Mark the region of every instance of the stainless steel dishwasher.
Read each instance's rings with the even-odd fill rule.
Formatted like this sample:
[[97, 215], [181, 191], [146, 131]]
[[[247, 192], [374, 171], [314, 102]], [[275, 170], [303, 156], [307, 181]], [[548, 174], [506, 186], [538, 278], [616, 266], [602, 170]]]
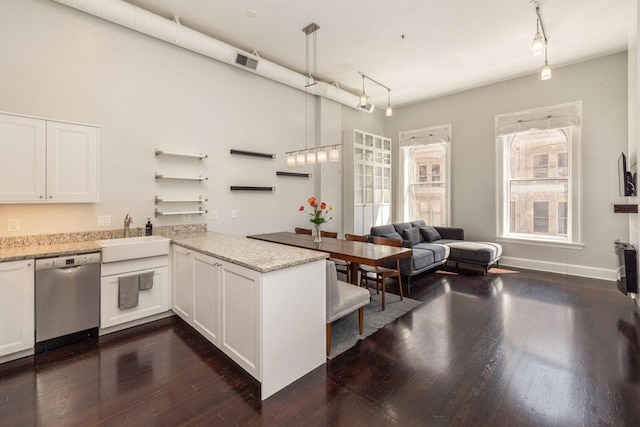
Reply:
[[36, 353], [88, 338], [98, 336], [100, 300], [100, 253], [85, 254], [53, 258], [37, 259], [35, 263], [35, 322], [36, 326], [35, 337], [35, 349]]

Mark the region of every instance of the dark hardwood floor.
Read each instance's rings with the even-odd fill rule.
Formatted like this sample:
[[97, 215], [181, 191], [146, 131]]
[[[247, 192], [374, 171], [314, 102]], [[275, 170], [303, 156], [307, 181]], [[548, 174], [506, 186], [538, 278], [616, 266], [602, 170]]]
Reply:
[[83, 343], [51, 351], [36, 359], [28, 358], [0, 365], [0, 426], [91, 426], [255, 425], [276, 426], [307, 425], [359, 426], [388, 425], [551, 426], [640, 425], [640, 317], [631, 300], [618, 293], [613, 283], [565, 276], [494, 268], [486, 275], [441, 272], [425, 275], [413, 281], [411, 297], [423, 301], [422, 305], [262, 403], [257, 382], [181, 321], [169, 319], [102, 337], [99, 344]]

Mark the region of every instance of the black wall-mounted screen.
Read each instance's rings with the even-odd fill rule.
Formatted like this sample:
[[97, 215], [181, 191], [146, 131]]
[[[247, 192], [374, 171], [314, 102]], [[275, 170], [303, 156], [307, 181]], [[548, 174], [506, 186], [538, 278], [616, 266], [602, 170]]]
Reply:
[[634, 183], [633, 174], [627, 170], [627, 166], [626, 157], [622, 152], [618, 160], [619, 178], [619, 190], [620, 196], [624, 197], [635, 196], [635, 187]]

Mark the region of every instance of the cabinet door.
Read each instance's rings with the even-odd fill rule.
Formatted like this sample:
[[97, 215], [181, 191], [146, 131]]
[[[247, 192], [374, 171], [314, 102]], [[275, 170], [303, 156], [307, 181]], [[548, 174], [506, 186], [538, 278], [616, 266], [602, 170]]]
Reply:
[[[165, 312], [169, 310], [168, 293], [168, 266], [149, 269], [139, 270], [134, 272], [112, 275], [101, 278], [100, 313], [100, 328], [106, 328], [153, 315]], [[143, 274], [141, 273], [153, 272], [153, 285], [151, 289], [145, 290], [140, 290], [138, 296], [138, 305], [127, 309], [120, 309], [118, 306], [119, 284], [118, 276], [126, 276], [132, 274]]]
[[261, 355], [260, 346], [261, 331], [260, 320], [261, 316], [260, 273], [221, 260], [221, 298], [222, 302], [220, 348], [233, 360], [257, 379], [261, 381], [260, 360]]
[[192, 251], [173, 244], [173, 311], [184, 320], [190, 324], [192, 323], [193, 307], [193, 283], [194, 277], [193, 268]]
[[211, 342], [218, 347], [220, 346], [219, 334], [220, 328], [220, 265], [218, 261], [211, 257], [195, 252], [192, 254], [193, 266], [193, 286], [194, 292], [193, 321], [192, 326], [197, 330]]
[[46, 124], [45, 120], [10, 115], [6, 114], [0, 114], [0, 202], [25, 202], [44, 201], [46, 193]]
[[32, 349], [34, 345], [34, 265], [33, 260], [26, 260], [0, 263], [0, 356], [6, 355], [25, 350]]
[[98, 202], [98, 131], [97, 127], [66, 123], [47, 121], [47, 197], [49, 202]]

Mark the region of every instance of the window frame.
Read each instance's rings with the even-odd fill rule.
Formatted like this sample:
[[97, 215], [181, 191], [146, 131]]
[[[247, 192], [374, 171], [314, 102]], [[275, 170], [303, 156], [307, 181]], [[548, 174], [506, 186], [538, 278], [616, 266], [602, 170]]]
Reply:
[[[512, 242], [546, 246], [551, 247], [568, 247], [583, 248], [582, 235], [581, 158], [581, 102], [574, 103], [496, 116], [496, 169], [496, 187], [497, 191], [496, 204], [496, 240], [500, 242]], [[568, 150], [567, 157], [569, 176], [567, 180], [567, 235], [553, 236], [516, 233], [509, 230], [509, 221], [510, 209], [508, 185], [511, 161], [510, 156], [510, 143], [516, 134], [527, 132], [531, 129], [516, 130], [512, 132], [501, 134], [500, 123], [506, 121], [513, 127], [513, 122], [519, 128], [523, 118], [534, 117], [538, 115], [552, 119], [536, 121], [537, 130], [558, 129], [564, 130], [568, 139]], [[561, 117], [557, 120], [558, 124], [554, 125], [555, 114], [559, 111], [565, 112], [568, 108], [575, 113], [575, 125]], [[554, 208], [554, 203], [549, 203], [549, 209]], [[544, 127], [545, 122], [551, 126]], [[556, 177], [538, 179], [552, 179]], [[550, 229], [553, 224], [549, 223]]]
[[[411, 191], [409, 191], [412, 184], [444, 184], [445, 190], [445, 199], [444, 206], [441, 206], [440, 214], [444, 226], [450, 225], [451, 221], [451, 124], [444, 124], [444, 125], [399, 132], [399, 163], [400, 167], [399, 176], [399, 184], [401, 188], [399, 202], [399, 211], [395, 214], [399, 217], [398, 222], [405, 222], [413, 220], [410, 216], [411, 214]], [[431, 144], [444, 144], [445, 148], [445, 159], [444, 164], [439, 162], [440, 168], [440, 181], [432, 181], [430, 174], [426, 182], [412, 182], [411, 173], [411, 156], [407, 155], [408, 152], [407, 147]], [[445, 210], [445, 215], [441, 215], [443, 207]], [[442, 167], [446, 169], [442, 175]], [[428, 173], [432, 172], [429, 168]]]

